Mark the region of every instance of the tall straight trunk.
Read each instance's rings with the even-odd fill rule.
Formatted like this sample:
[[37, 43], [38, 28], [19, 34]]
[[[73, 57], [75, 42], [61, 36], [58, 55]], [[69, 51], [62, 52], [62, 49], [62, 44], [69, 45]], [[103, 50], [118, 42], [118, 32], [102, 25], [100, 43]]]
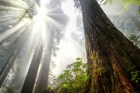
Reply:
[[28, 40], [29, 36], [30, 35], [27, 35], [31, 33], [29, 31], [25, 31], [21, 33], [24, 35], [19, 35], [22, 37], [17, 37], [13, 43], [14, 44], [16, 44], [15, 49], [11, 49], [12, 51], [9, 56], [5, 63], [5, 64], [0, 72], [0, 87], [1, 87], [10, 70], [14, 63], [17, 57], [17, 56], [23, 47], [27, 40]]
[[[87, 87], [87, 92], [85, 93], [139, 93], [140, 89], [140, 82], [136, 83], [136, 82], [131, 80], [131, 72], [134, 71], [140, 71], [140, 49], [133, 45], [133, 43], [128, 40], [111, 22], [100, 7], [96, 0], [79, 0], [81, 5], [83, 17], [83, 21], [84, 25], [86, 47], [87, 55], [88, 69], [88, 73], [90, 77]], [[134, 70], [130, 69], [135, 66]]]
[[37, 47], [31, 62], [30, 68], [29, 69], [25, 80], [23, 85], [21, 93], [32, 93], [34, 88], [35, 83], [37, 75], [37, 74], [41, 60], [43, 51], [43, 45], [41, 41], [40, 41], [38, 46]]
[[51, 55], [52, 48], [47, 51], [48, 52], [46, 56], [45, 54], [46, 58], [45, 56], [46, 60], [44, 63], [42, 63], [41, 71], [40, 69], [39, 77], [37, 81], [37, 86], [36, 84], [35, 92], [33, 93], [42, 93], [40, 92], [44, 91], [44, 88], [45, 90], [48, 86], [48, 81], [49, 71], [50, 67]]
[[45, 90], [48, 86], [48, 79], [50, 67], [51, 55], [52, 55], [53, 45], [54, 44], [53, 40], [54, 36], [52, 32], [51, 31], [50, 29], [50, 33], [49, 31], [47, 37], [49, 38], [48, 43], [46, 40], [47, 43], [46, 48], [44, 52], [45, 52], [44, 57], [44, 62], [42, 64], [41, 68], [37, 82], [34, 93], [40, 93]]

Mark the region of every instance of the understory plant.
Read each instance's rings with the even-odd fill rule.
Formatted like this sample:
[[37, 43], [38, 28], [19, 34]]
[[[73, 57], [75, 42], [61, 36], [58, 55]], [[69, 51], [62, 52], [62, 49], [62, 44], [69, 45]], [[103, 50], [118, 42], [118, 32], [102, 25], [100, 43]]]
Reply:
[[87, 63], [84, 63], [81, 58], [76, 58], [75, 62], [74, 62], [66, 67], [66, 68], [58, 77], [53, 80], [52, 89], [54, 92], [55, 93], [84, 93], [87, 82], [87, 81], [89, 77], [87, 74]]

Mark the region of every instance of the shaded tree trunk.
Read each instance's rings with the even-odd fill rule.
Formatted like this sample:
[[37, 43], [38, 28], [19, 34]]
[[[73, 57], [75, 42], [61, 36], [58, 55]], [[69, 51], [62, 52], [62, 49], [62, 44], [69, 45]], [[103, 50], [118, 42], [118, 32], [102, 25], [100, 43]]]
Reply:
[[41, 45], [43, 45], [41, 41], [40, 40], [39, 44], [36, 49], [34, 55], [32, 59], [31, 64], [29, 69], [25, 80], [23, 86], [21, 93], [32, 93], [34, 88], [35, 83], [37, 75], [37, 74], [41, 60], [43, 51], [43, 46]]
[[80, 0], [80, 2], [82, 10], [84, 26], [85, 34], [87, 55], [88, 69], [88, 73], [90, 77], [87, 87], [87, 92], [85, 93], [139, 93], [140, 89], [140, 82], [136, 83], [136, 82], [131, 80], [131, 75], [132, 69], [129, 68], [136, 67], [132, 70], [139, 71], [140, 71], [140, 49], [133, 45], [133, 43], [131, 42], [112, 24], [103, 11], [100, 7], [96, 0]]
[[36, 85], [34, 93], [40, 93], [45, 90], [48, 86], [48, 79], [50, 67], [50, 63], [51, 59], [52, 51], [54, 47], [53, 46], [54, 42], [53, 41], [54, 36], [51, 30], [50, 29], [50, 33], [49, 31], [47, 37], [49, 38], [48, 43], [46, 40], [47, 43], [46, 48], [44, 52], [45, 52], [44, 56], [43, 60], [44, 58], [44, 62], [42, 64], [41, 68], [37, 82], [37, 85]]
[[14, 49], [11, 48], [11, 52], [12, 51], [9, 56], [5, 63], [5, 64], [1, 70], [0, 73], [0, 87], [1, 87], [10, 70], [14, 63], [17, 57], [17, 56], [23, 47], [23, 46], [28, 39], [29, 38], [28, 34], [30, 34], [29, 31], [24, 31], [22, 34], [24, 35], [19, 35], [20, 37], [21, 38], [17, 37], [13, 43], [14, 47]]

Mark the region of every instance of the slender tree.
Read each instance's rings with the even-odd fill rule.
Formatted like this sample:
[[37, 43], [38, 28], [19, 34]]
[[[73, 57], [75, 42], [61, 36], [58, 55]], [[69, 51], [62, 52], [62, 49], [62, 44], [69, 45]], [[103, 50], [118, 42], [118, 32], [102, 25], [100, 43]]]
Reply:
[[[63, 11], [61, 10], [61, 4], [59, 0], [55, 0], [54, 2], [53, 0], [50, 0], [49, 4], [46, 6], [46, 11], [47, 9], [54, 9], [54, 10], [47, 13], [47, 15], [46, 16], [48, 16], [51, 20], [49, 22], [50, 22], [50, 24], [51, 24], [49, 27], [49, 30], [47, 31], [47, 36], [48, 38], [47, 38], [48, 40], [46, 40], [46, 45], [45, 45], [44, 55], [45, 57], [44, 57], [44, 62], [42, 62], [42, 67], [41, 67], [40, 73], [39, 73], [38, 80], [37, 80], [37, 84], [36, 84], [35, 91], [34, 91], [35, 93], [39, 93], [42, 92], [44, 89], [48, 87], [48, 76], [49, 76], [49, 70], [50, 70], [50, 61], [51, 61], [52, 51], [54, 51], [56, 49], [55, 45], [58, 43], [57, 45], [62, 37], [62, 34], [63, 32], [62, 29], [64, 29], [65, 26], [67, 22], [67, 16], [63, 13]], [[54, 23], [51, 23], [54, 21], [55, 22], [58, 23], [60, 25], [60, 27], [54, 24]], [[56, 6], [56, 3], [57, 3], [57, 6]], [[48, 26], [48, 24], [45, 25]], [[57, 17], [56, 15], [58, 15]], [[59, 15], [61, 15], [60, 17]], [[53, 20], [52, 22], [51, 20]], [[52, 27], [51, 25], [53, 25]], [[55, 15], [55, 14], [57, 14]], [[55, 9], [54, 8], [55, 8]], [[56, 41], [55, 41], [56, 40]]]
[[[23, 46], [29, 37], [29, 35], [28, 37], [29, 32], [26, 28], [27, 31], [24, 31], [22, 34], [24, 35], [19, 35], [19, 36], [15, 38], [14, 42], [11, 42], [13, 43], [9, 46], [12, 46], [12, 44], [14, 48], [15, 49], [11, 48], [11, 52], [9, 54], [11, 55], [8, 55], [7, 60], [2, 62], [6, 62], [5, 63], [0, 72], [0, 87], [1, 87], [10, 70], [14, 63], [16, 58], [17, 58], [17, 56], [23, 47]], [[4, 42], [1, 44], [0, 43], [1, 47], [3, 46], [4, 47], [7, 47], [2, 45]], [[7, 39], [12, 39], [10, 37]], [[5, 41], [6, 43], [6, 40]]]
[[23, 86], [21, 93], [32, 93], [34, 88], [35, 83], [37, 75], [37, 74], [41, 60], [43, 52], [43, 46], [41, 45], [43, 45], [41, 41], [40, 40], [39, 44], [36, 49], [32, 59], [31, 64], [29, 69], [25, 80]]
[[50, 65], [52, 50], [53, 48], [52, 47], [54, 42], [53, 41], [53, 35], [51, 34], [48, 35], [49, 39], [48, 44], [45, 50], [43, 51], [45, 52], [43, 60], [45, 62], [42, 62], [41, 70], [40, 71], [37, 82], [35, 89], [35, 91], [33, 92], [37, 93], [41, 93], [44, 89], [48, 87], [48, 80]]
[[140, 49], [139, 49], [135, 46], [112, 24], [103, 11], [99, 5], [96, 0], [77, 0], [75, 1], [77, 6], [81, 5], [82, 10], [84, 27], [86, 47], [87, 54], [88, 68], [88, 73], [90, 77], [87, 87], [87, 92], [85, 93], [139, 93], [140, 89], [140, 85], [138, 79], [137, 82], [133, 81], [133, 76], [132, 72], [140, 71]]

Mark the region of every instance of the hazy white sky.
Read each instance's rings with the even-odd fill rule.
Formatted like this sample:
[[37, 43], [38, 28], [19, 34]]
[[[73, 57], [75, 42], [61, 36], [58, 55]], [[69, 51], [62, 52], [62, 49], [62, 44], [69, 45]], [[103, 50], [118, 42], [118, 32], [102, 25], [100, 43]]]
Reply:
[[[63, 69], [65, 69], [66, 66], [71, 63], [76, 59], [74, 58], [80, 57], [84, 59], [85, 59], [86, 55], [85, 54], [85, 49], [83, 49], [84, 45], [82, 46], [80, 46], [76, 41], [75, 42], [71, 36], [71, 33], [77, 33], [77, 29], [76, 22], [77, 15], [79, 15], [79, 13], [75, 11], [74, 4], [73, 0], [65, 0], [61, 2], [61, 6], [63, 11], [68, 17], [68, 22], [66, 27], [65, 30], [64, 36], [60, 43], [58, 52], [57, 53], [57, 57], [53, 59], [56, 65], [56, 66], [53, 71], [55, 75], [56, 74], [60, 73]], [[78, 38], [81, 36], [77, 37]]]

